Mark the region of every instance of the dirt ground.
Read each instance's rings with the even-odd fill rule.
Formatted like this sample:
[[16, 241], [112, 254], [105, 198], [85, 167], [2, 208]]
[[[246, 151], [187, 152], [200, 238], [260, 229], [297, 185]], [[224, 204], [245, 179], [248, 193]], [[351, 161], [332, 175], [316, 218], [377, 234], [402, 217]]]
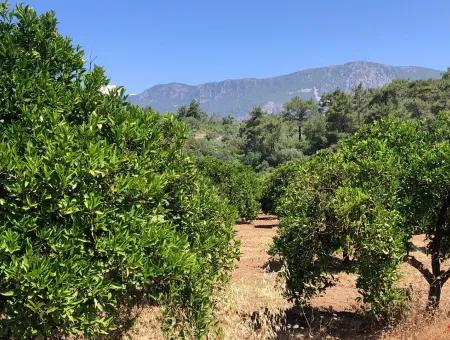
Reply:
[[[364, 339], [450, 339], [450, 284], [443, 288], [441, 309], [437, 316], [431, 319], [424, 316], [423, 309], [426, 301], [427, 283], [416, 270], [404, 263], [401, 268], [402, 276], [400, 286], [409, 288], [413, 293], [413, 306], [407, 319], [392, 329], [387, 329], [385, 325], [377, 324], [360, 314], [362, 304], [356, 301], [359, 295], [355, 287], [355, 275], [342, 273], [338, 274], [338, 283], [322, 296], [314, 298], [311, 302], [311, 307], [302, 309], [295, 307], [282, 296], [282, 290], [277, 281], [277, 263], [270, 263], [267, 251], [277, 230], [278, 222], [275, 216], [260, 215], [254, 222], [236, 225], [237, 236], [241, 241], [241, 258], [228, 286], [220, 297], [218, 317], [219, 323], [207, 339]], [[155, 309], [143, 309], [133, 327], [125, 334], [124, 339], [162, 339], [161, 334], [157, 328], [159, 315]], [[413, 254], [420, 260], [429, 265], [429, 260], [424, 252], [424, 236], [417, 236], [412, 240], [417, 247]]]
[[295, 307], [282, 296], [282, 290], [277, 279], [277, 264], [270, 263], [267, 251], [277, 230], [278, 222], [275, 216], [261, 215], [252, 223], [236, 225], [237, 236], [241, 241], [241, 257], [237, 268], [233, 273], [228, 293], [223, 300], [228, 308], [222, 308], [219, 315], [219, 319], [224, 331], [224, 339], [280, 339], [311, 338], [370, 338], [370, 333], [373, 332], [372, 326], [365, 325], [366, 321], [355, 315], [359, 305], [356, 301], [358, 294], [355, 288], [355, 277], [346, 273], [339, 274], [339, 281], [336, 286], [331, 288], [322, 296], [316, 298], [311, 301], [311, 308], [301, 309]]

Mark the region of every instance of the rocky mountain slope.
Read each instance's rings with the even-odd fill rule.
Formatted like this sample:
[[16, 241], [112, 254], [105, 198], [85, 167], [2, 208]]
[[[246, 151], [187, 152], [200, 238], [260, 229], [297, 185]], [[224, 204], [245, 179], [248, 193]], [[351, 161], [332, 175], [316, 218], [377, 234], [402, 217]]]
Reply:
[[405, 67], [398, 67], [369, 62], [351, 62], [345, 64], [304, 70], [286, 75], [269, 78], [259, 79], [251, 78], [230, 80], [201, 84], [196, 86], [179, 83], [174, 83], [158, 85], [152, 87], [139, 94], [129, 96], [129, 101], [142, 106], [149, 106], [161, 112], [176, 111], [179, 106], [187, 104], [194, 99], [198, 100], [205, 111], [223, 116], [231, 114], [236, 117], [244, 117], [255, 106], [260, 105], [270, 112], [276, 112], [280, 111], [284, 102], [297, 95], [303, 98], [312, 98], [318, 100], [322, 94], [337, 89], [348, 91], [361, 82], [366, 88], [379, 87], [395, 79], [417, 79], [440, 78], [441, 71], [427, 68], [411, 66]]

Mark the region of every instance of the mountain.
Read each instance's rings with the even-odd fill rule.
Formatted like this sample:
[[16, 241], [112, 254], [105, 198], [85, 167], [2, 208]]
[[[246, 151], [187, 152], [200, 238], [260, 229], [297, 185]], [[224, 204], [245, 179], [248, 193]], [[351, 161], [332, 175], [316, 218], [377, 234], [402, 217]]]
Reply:
[[361, 82], [367, 88], [379, 87], [395, 79], [408, 79], [415, 80], [420, 79], [439, 78], [442, 72], [437, 70], [414, 66], [398, 67], [369, 62], [358, 61], [344, 64], [325, 67], [308, 69], [285, 75], [269, 78], [258, 79], [252, 78], [229, 80], [207, 83], [194, 86], [180, 83], [173, 83], [154, 86], [137, 95], [129, 95], [128, 100], [133, 103], [143, 106], [149, 106], [161, 112], [175, 112], [179, 106], [187, 104], [194, 99], [198, 100], [205, 111], [223, 116], [231, 114], [236, 117], [244, 117], [255, 106], [259, 105], [271, 112], [279, 112], [282, 108], [282, 104], [297, 95], [305, 99], [312, 98], [319, 101], [321, 94], [338, 89], [349, 91]]

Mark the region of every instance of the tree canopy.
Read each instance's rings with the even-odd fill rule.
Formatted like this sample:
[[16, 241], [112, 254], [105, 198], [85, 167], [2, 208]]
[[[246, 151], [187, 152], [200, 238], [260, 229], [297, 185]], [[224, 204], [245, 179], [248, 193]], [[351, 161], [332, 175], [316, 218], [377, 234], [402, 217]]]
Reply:
[[192, 100], [188, 106], [182, 105], [177, 111], [177, 117], [181, 119], [186, 118], [192, 118], [198, 120], [204, 119], [208, 116], [207, 115], [201, 108], [199, 102], [195, 100]]
[[213, 185], [217, 186], [223, 198], [227, 200], [236, 210], [240, 219], [247, 220], [254, 220], [261, 208], [259, 203], [260, 195], [260, 183], [257, 174], [248, 166], [235, 162], [225, 162], [213, 157], [203, 157], [196, 160], [199, 171], [210, 180]]
[[298, 126], [298, 141], [301, 142], [302, 138], [302, 125], [305, 120], [311, 115], [313, 111], [317, 109], [317, 106], [313, 100], [303, 100], [299, 97], [295, 96], [288, 102], [284, 104], [283, 109], [284, 109], [282, 113], [284, 119], [291, 121], [295, 121]]
[[[450, 270], [441, 268], [441, 262], [450, 255], [450, 250], [448, 237], [450, 224], [450, 113], [443, 112], [436, 115], [434, 120], [406, 120], [390, 117], [363, 127], [350, 137], [342, 141], [335, 152], [320, 152], [304, 163], [293, 180], [288, 184], [278, 210], [281, 216], [281, 226], [271, 251], [282, 258], [286, 267], [282, 274], [286, 281], [286, 295], [301, 304], [319, 292], [334, 284], [331, 266], [337, 251], [351, 249], [358, 277], [357, 284], [365, 302], [369, 303], [376, 315], [393, 316], [402, 304], [403, 294], [396, 286], [399, 264], [404, 261], [419, 271], [430, 285], [428, 304], [430, 310], [439, 304], [441, 288], [450, 276]], [[412, 247], [411, 238], [415, 233], [425, 233], [428, 239], [427, 250], [431, 256], [431, 270], [408, 253]]]
[[29, 7], [19, 5], [12, 10], [2, 1], [0, 8], [0, 185], [0, 338], [59, 338], [67, 335], [92, 337], [107, 333], [116, 327], [118, 311], [142, 301], [161, 307], [164, 312], [165, 330], [175, 336], [200, 337], [213, 320], [214, 292], [224, 281], [238, 254], [232, 226], [236, 217], [232, 210], [201, 175], [183, 149], [186, 127], [171, 115], [163, 115], [127, 104], [121, 88], [103, 94], [108, 81], [100, 67], [86, 70], [83, 51], [57, 32], [57, 22], [52, 12], [39, 15]]
[[[348, 93], [338, 90], [322, 95], [318, 103], [296, 97], [286, 102], [281, 113], [267, 113], [260, 107], [255, 107], [249, 114], [248, 119], [241, 121], [231, 121], [227, 118], [223, 121], [213, 116], [208, 118], [198, 115], [194, 118], [183, 118], [192, 131], [193, 137], [189, 142], [189, 149], [197, 155], [214, 156], [224, 160], [240, 161], [258, 171], [270, 170], [287, 161], [304, 158], [326, 148], [334, 148], [340, 140], [352, 134], [364, 124], [370, 123], [388, 116], [393, 116], [403, 119], [420, 119], [433, 120], [437, 113], [444, 110], [450, 110], [450, 79], [445, 72], [442, 79], [430, 80], [397, 80], [377, 89], [366, 89], [360, 84]], [[200, 138], [203, 133], [205, 138]]]

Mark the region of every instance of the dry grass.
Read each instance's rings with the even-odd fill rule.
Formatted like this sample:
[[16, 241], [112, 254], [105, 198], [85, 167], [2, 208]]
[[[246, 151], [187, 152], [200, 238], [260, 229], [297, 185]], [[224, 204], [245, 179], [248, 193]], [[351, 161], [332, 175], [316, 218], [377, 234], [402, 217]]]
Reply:
[[[233, 273], [231, 281], [220, 297], [218, 315], [218, 325], [212, 329], [207, 339], [384, 339], [450, 339], [450, 297], [448, 293], [450, 289], [450, 283], [443, 289], [441, 309], [432, 319], [423, 312], [428, 287], [426, 282], [417, 271], [406, 264], [402, 265], [401, 286], [410, 288], [413, 295], [412, 307], [406, 319], [393, 329], [384, 329], [382, 325], [374, 323], [359, 312], [362, 306], [355, 301], [358, 295], [355, 285], [355, 275], [342, 273], [337, 275], [339, 280], [336, 286], [328, 289], [326, 293], [312, 300], [310, 309], [302, 309], [295, 307], [284, 299], [276, 279], [276, 263], [268, 263], [269, 258], [266, 252], [276, 231], [277, 220], [270, 216], [260, 215], [257, 220], [247, 224], [236, 225], [237, 236], [242, 240], [241, 249], [242, 255], [237, 268]], [[147, 308], [142, 311], [133, 326], [122, 339], [163, 339], [159, 328], [161, 316], [157, 308]], [[428, 264], [429, 260], [424, 252], [425, 241], [423, 236], [416, 236], [413, 241], [417, 248], [414, 254], [418, 259]]]
[[141, 310], [136, 312], [138, 315], [133, 325], [122, 337], [122, 339], [145, 340], [163, 340], [164, 338], [161, 329], [162, 320], [161, 319], [162, 315], [158, 307], [146, 307]]
[[237, 235], [241, 242], [241, 256], [238, 267], [233, 273], [229, 287], [221, 299], [218, 316], [224, 339], [262, 339], [275, 338], [278, 326], [276, 321], [282, 318], [283, 311], [292, 306], [281, 296], [281, 289], [276, 287], [276, 273], [269, 270], [267, 250], [276, 231], [275, 227], [277, 223], [275, 219], [262, 215], [261, 218], [248, 224], [240, 224], [236, 226]]
[[197, 132], [196, 134], [195, 132], [194, 138], [195, 140], [199, 140], [204, 139], [206, 135], [205, 133]]
[[411, 340], [417, 340], [428, 339], [439, 340], [450, 339], [450, 328], [449, 330], [450, 320], [448, 316], [449, 307], [448, 305], [443, 308], [441, 307], [440, 311], [434, 316], [430, 316], [423, 312], [423, 309], [413, 309], [405, 321], [395, 327], [394, 329], [385, 331], [382, 335], [380, 339]]
[[[400, 284], [404, 287], [408, 287], [413, 293], [413, 299], [410, 310], [405, 320], [398, 325], [394, 329], [386, 331], [382, 335], [381, 339], [421, 339], [434, 339], [438, 340], [443, 339], [450, 339], [450, 331], [449, 327], [450, 323], [450, 283], [444, 286], [442, 292], [440, 309], [435, 315], [431, 316], [425, 311], [428, 289], [428, 284], [418, 271], [405, 263], [401, 268], [402, 277]], [[426, 238], [422, 235], [417, 235], [413, 237], [413, 242], [416, 247], [413, 255], [430, 269], [430, 259], [425, 252]], [[444, 261], [443, 268], [450, 267], [450, 261]]]

